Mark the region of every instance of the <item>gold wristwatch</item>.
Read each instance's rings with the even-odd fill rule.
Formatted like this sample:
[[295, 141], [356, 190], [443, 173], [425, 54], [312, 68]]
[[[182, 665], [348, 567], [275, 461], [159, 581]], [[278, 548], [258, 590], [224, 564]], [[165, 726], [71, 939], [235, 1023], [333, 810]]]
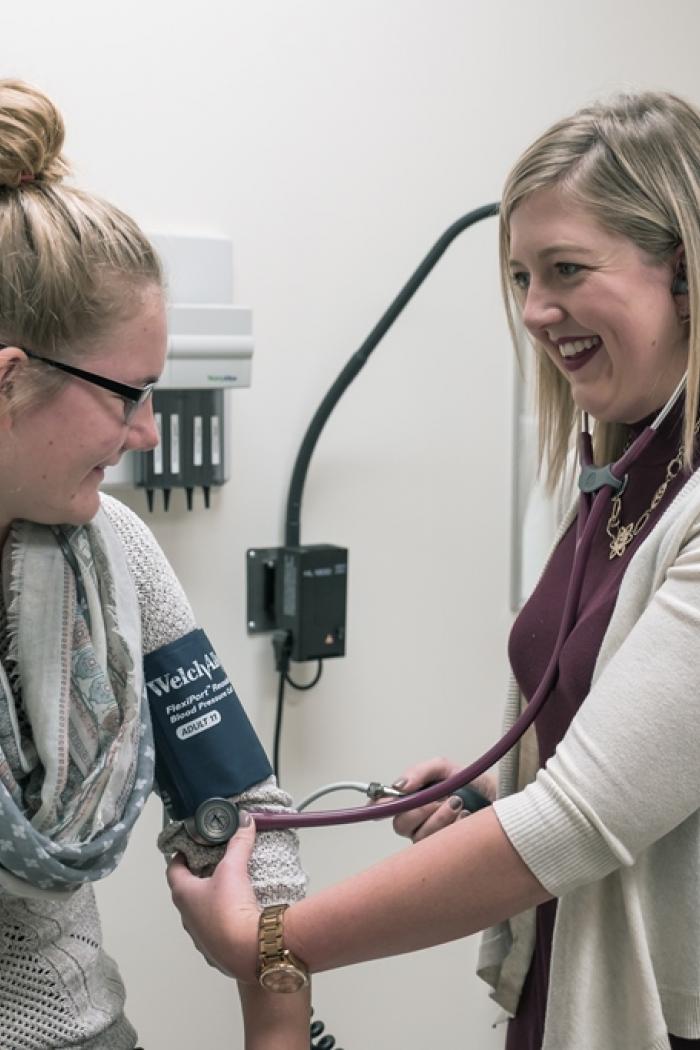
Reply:
[[283, 916], [288, 904], [269, 906], [263, 909], [260, 915], [258, 941], [259, 945], [258, 964], [258, 979], [260, 986], [269, 991], [287, 993], [299, 991], [309, 984], [309, 974], [305, 964], [284, 947], [283, 932]]

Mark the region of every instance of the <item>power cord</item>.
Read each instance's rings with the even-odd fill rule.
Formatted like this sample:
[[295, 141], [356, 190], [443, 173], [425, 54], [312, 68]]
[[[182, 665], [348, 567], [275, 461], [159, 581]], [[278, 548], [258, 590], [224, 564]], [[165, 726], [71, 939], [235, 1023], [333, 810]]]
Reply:
[[316, 674], [312, 681], [306, 684], [295, 683], [289, 676], [288, 673], [285, 677], [286, 682], [292, 687], [297, 690], [302, 691], [308, 690], [312, 688], [317, 684], [321, 677], [323, 669], [323, 660], [319, 658]]
[[278, 785], [280, 780], [280, 751], [284, 698], [285, 682], [298, 691], [305, 691], [314, 687], [320, 679], [323, 671], [323, 661], [319, 658], [316, 675], [309, 683], [303, 684], [295, 682], [289, 675], [290, 656], [292, 645], [292, 637], [290, 631], [278, 630], [273, 632], [272, 639], [276, 670], [279, 674], [273, 748], [273, 769]]

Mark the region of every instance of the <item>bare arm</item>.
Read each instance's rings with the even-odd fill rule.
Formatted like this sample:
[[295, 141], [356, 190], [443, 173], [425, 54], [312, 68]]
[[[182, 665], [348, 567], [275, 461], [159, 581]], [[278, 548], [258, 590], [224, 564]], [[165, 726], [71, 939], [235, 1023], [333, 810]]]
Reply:
[[292, 906], [285, 916], [285, 938], [291, 950], [303, 958], [314, 972], [386, 956], [410, 952], [463, 937], [544, 901], [551, 897], [519, 858], [502, 830], [494, 811], [483, 811], [438, 832], [410, 848], [341, 883]]
[[[347, 880], [291, 906], [285, 914], [285, 941], [313, 972], [420, 949], [462, 937], [544, 901], [550, 896], [527, 868], [509, 842], [493, 810], [483, 810], [466, 820], [460, 821], [404, 851]], [[225, 857], [210, 880], [200, 880], [191, 875], [182, 861], [175, 860], [169, 867], [168, 878], [186, 929], [200, 947], [220, 968], [245, 980], [254, 980], [257, 950], [257, 909], [251, 906], [246, 871], [254, 833], [250, 825], [241, 828], [230, 844]]]
[[311, 1010], [309, 989], [292, 995], [278, 994], [265, 991], [257, 985], [238, 983], [245, 1030], [245, 1050], [309, 1050], [310, 1038], [310, 1020]]

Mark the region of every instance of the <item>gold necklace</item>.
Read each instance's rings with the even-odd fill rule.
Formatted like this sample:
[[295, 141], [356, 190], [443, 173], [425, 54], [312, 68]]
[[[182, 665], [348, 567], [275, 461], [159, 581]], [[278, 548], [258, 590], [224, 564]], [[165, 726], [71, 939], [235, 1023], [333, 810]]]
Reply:
[[[633, 539], [645, 526], [652, 512], [659, 504], [663, 498], [671, 481], [675, 478], [681, 469], [684, 453], [684, 447], [681, 442], [677, 453], [667, 466], [665, 478], [654, 494], [649, 506], [636, 521], [620, 524], [622, 505], [621, 493], [612, 496], [612, 508], [607, 524], [606, 533], [611, 538], [609, 560], [622, 556]], [[694, 437], [700, 430], [700, 418], [694, 429]]]

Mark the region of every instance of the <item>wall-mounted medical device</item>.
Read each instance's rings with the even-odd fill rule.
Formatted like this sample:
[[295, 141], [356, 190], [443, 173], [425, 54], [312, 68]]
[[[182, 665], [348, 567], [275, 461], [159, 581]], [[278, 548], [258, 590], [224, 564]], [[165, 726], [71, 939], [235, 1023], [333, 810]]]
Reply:
[[184, 489], [188, 508], [192, 510], [194, 491], [201, 488], [205, 507], [209, 507], [211, 488], [222, 485], [229, 477], [227, 430], [227, 389], [250, 386], [253, 346], [251, 309], [233, 305], [233, 257], [231, 240], [225, 237], [201, 237], [157, 234], [150, 237], [162, 260], [167, 282], [168, 308], [168, 352], [164, 371], [152, 399], [160, 439], [158, 447], [150, 452], [126, 454], [118, 467], [108, 470], [104, 483], [108, 486], [133, 485], [144, 488], [152, 511], [156, 492], [163, 492], [163, 506], [168, 510], [172, 489]]
[[318, 660], [345, 655], [348, 552], [346, 548], [325, 544], [293, 547], [248, 549], [247, 555], [248, 607], [248, 630], [251, 634], [269, 631], [281, 631], [287, 636], [288, 658], [296, 662]]

